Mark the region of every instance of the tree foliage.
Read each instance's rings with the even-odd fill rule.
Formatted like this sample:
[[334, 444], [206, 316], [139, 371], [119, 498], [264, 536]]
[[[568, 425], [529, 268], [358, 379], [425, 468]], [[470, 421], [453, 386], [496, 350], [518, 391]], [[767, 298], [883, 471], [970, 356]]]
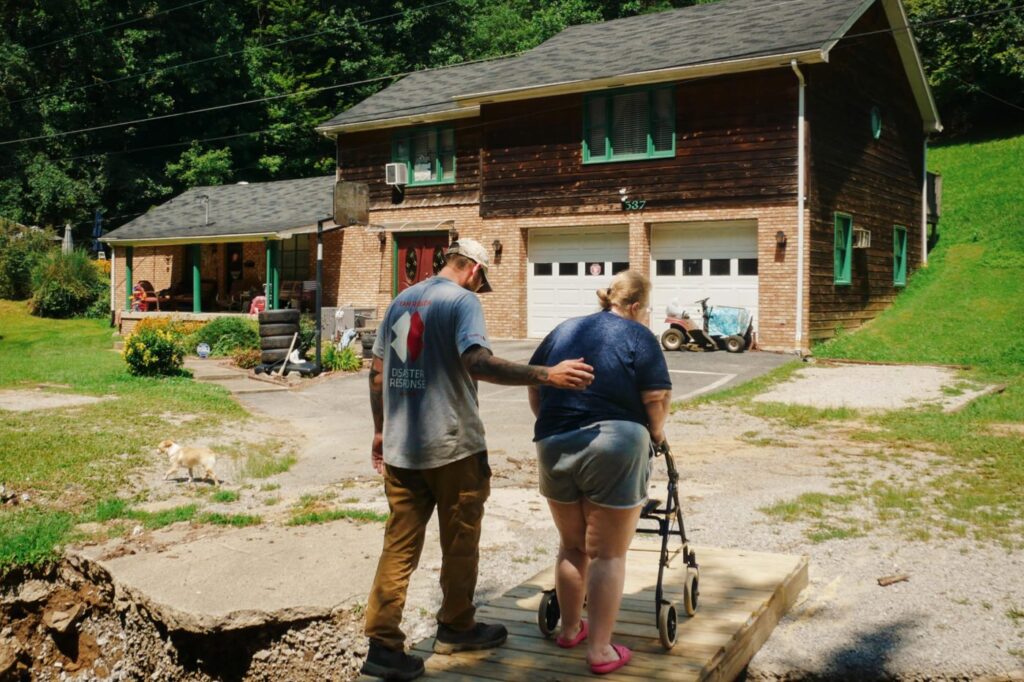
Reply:
[[[78, 240], [88, 235], [93, 210], [103, 208], [110, 228], [193, 185], [292, 178], [330, 172], [334, 162], [333, 146], [314, 132], [314, 126], [391, 83], [381, 76], [528, 50], [572, 24], [605, 20], [710, 1], [704, 0], [366, 0], [356, 3], [322, 0], [212, 0], [182, 7], [165, 0], [0, 0], [0, 141], [41, 138], [2, 146], [0, 165], [0, 216], [26, 224], [59, 226], [69, 221], [79, 226]], [[955, 127], [984, 126], [1004, 112], [1019, 118], [1024, 86], [1022, 11], [1002, 12], [959, 22], [926, 23], [956, 15], [1009, 7], [1015, 0], [907, 0], [916, 29], [944, 119]], [[205, 110], [190, 115], [157, 118], [190, 110]], [[128, 126], [102, 127], [121, 121], [138, 121]]]

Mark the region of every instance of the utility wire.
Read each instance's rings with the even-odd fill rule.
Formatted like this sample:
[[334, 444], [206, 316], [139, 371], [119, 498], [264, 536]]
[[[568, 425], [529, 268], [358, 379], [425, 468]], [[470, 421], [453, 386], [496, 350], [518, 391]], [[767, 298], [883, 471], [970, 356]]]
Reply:
[[171, 13], [178, 10], [209, 2], [209, 0], [194, 0], [188, 3], [156, 12], [152, 14], [147, 14], [99, 28], [79, 33], [68, 37], [56, 39], [26, 48], [27, 51], [33, 51], [45, 47], [78, 39], [78, 38], [106, 31], [110, 29], [128, 25], [159, 16]]
[[[282, 39], [271, 43], [251, 45], [241, 49], [212, 55], [207, 57], [157, 68], [116, 78], [68, 87], [58, 86], [39, 94], [7, 101], [10, 105], [28, 101], [36, 101], [57, 92], [63, 94], [80, 90], [85, 90], [101, 86], [170, 71], [198, 64], [203, 64], [238, 55], [254, 49], [267, 49], [348, 29], [348, 25]], [[448, 4], [456, 0], [441, 0], [441, 1], [415, 8], [389, 14], [356, 23], [355, 26], [364, 26], [404, 15], [416, 11], [422, 11]]]

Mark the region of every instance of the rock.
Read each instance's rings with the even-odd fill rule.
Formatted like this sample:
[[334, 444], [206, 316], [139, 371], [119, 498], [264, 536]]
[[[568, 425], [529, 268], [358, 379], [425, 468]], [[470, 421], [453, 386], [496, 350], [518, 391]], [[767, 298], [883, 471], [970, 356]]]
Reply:
[[43, 616], [43, 622], [49, 629], [62, 634], [66, 632], [77, 620], [81, 616], [84, 609], [82, 604], [75, 604], [67, 610], [60, 610], [46, 611]]
[[17, 663], [18, 657], [20, 649], [16, 641], [12, 640], [0, 642], [0, 678], [7, 679], [6, 677], [13, 669]]
[[39, 580], [29, 580], [24, 583], [13, 597], [5, 600], [6, 601], [21, 604], [34, 604], [43, 601], [48, 598], [53, 590], [53, 586], [49, 583]]
[[255, 660], [264, 661], [270, 658], [271, 654], [270, 649], [263, 649], [253, 654], [252, 659]]

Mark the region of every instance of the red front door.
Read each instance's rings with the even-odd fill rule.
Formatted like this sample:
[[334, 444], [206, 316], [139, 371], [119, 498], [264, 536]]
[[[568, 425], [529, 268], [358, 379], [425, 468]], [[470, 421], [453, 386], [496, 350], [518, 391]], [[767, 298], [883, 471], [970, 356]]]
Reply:
[[397, 256], [395, 266], [397, 270], [397, 293], [415, 284], [436, 274], [444, 266], [444, 253], [448, 245], [448, 238], [446, 234], [428, 234], [426, 235], [408, 235], [396, 236], [397, 250]]

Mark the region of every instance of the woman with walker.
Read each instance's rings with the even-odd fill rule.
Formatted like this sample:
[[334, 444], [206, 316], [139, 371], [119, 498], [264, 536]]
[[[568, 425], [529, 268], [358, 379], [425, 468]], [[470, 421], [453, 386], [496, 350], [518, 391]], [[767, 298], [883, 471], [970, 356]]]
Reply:
[[[547, 336], [534, 353], [530, 364], [550, 365], [565, 359], [583, 358], [594, 367], [594, 383], [580, 393], [531, 386], [529, 393], [530, 405], [536, 417], [535, 438], [539, 465], [540, 491], [546, 498], [561, 539], [554, 578], [562, 625], [556, 644], [567, 649], [586, 643], [589, 669], [598, 675], [613, 672], [630, 662], [631, 650], [611, 640], [624, 588], [626, 555], [647, 497], [651, 445], [665, 442], [664, 427], [670, 403], [671, 383], [666, 363], [657, 339], [638, 319], [647, 308], [651, 284], [642, 274], [627, 270], [615, 275], [609, 288], [597, 291], [601, 312], [564, 321]], [[581, 619], [585, 597], [590, 621]]]

